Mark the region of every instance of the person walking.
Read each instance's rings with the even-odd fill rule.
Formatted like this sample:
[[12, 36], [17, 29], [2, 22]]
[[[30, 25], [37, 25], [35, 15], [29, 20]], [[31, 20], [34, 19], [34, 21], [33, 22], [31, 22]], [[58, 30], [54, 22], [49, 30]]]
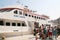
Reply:
[[53, 40], [52, 37], [52, 28], [53, 27], [49, 26], [48, 34], [49, 40]]
[[53, 29], [53, 36], [54, 40], [57, 40], [57, 30], [56, 25]]
[[42, 27], [41, 25], [42, 29], [41, 30], [42, 40], [47, 40], [45, 39], [46, 37], [46, 32], [45, 27], [42, 23]]
[[41, 38], [42, 37], [42, 33], [41, 26], [39, 28], [39, 38]]

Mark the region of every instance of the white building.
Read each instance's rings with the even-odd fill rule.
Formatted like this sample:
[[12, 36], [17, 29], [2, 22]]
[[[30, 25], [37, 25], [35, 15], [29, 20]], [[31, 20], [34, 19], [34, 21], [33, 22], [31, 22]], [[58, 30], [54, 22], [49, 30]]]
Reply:
[[32, 34], [33, 32], [34, 27], [34, 23], [36, 23], [37, 26], [40, 26], [42, 24], [48, 24], [48, 21], [49, 17], [44, 15], [39, 15], [34, 13], [30, 10], [27, 8], [23, 6], [15, 5], [16, 6], [12, 5], [14, 6], [3, 7], [5, 8], [0, 8], [0, 38], [3, 37], [9, 37], [14, 36], [23, 35]]

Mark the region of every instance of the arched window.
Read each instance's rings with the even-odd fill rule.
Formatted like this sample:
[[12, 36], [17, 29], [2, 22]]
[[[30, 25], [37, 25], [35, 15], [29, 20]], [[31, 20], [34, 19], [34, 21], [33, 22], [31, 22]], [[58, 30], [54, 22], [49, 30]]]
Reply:
[[16, 10], [15, 9], [14, 14], [18, 14], [18, 11]]
[[31, 15], [28, 16], [31, 17]]
[[27, 14], [24, 15], [27, 16]]

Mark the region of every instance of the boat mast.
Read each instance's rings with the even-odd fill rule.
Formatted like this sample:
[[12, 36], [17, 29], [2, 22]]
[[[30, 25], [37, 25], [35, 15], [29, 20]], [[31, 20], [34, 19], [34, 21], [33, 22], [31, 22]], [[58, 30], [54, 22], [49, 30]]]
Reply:
[[20, 0], [18, 0], [16, 1], [17, 5], [23, 5]]
[[20, 1], [18, 0], [15, 2], [18, 4], [20, 4]]

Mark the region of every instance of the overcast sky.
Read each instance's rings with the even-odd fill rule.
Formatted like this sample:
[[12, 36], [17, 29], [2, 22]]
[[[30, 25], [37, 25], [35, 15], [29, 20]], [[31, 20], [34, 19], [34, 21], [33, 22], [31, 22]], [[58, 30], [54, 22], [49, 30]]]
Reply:
[[[47, 15], [52, 19], [58, 19], [56, 18], [60, 17], [60, 0], [19, 0], [20, 2], [20, 4], [27, 5], [29, 8], [38, 12], [38, 14], [42, 14]], [[3, 7], [9, 5], [15, 5], [17, 0], [0, 0], [0, 7]]]

